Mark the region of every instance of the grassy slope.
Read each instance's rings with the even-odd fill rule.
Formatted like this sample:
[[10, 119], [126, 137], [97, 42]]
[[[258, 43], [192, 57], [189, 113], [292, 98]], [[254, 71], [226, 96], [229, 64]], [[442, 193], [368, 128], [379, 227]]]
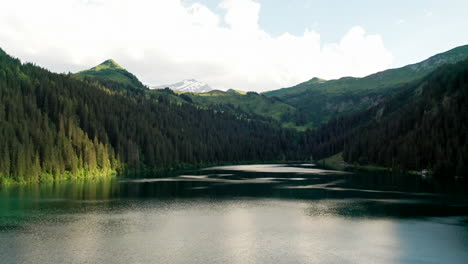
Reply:
[[[319, 78], [314, 78], [309, 81], [290, 88], [286, 88], [265, 93], [261, 95], [232, 90], [226, 92], [217, 90], [202, 94], [192, 93], [183, 93], [192, 99], [193, 104], [209, 108], [216, 106], [216, 108], [229, 111], [237, 108], [244, 112], [273, 119], [281, 122], [282, 126], [302, 130], [309, 128], [315, 128], [331, 119], [365, 110], [380, 103], [387, 97], [401, 90], [407, 83], [420, 79], [442, 64], [456, 62], [468, 56], [468, 46], [462, 46], [441, 54], [436, 55], [422, 62], [373, 74], [363, 78], [357, 78], [347, 77], [336, 80], [327, 81]], [[81, 78], [88, 76], [124, 83], [138, 89], [145, 88], [137, 78], [112, 60], [108, 60], [94, 68], [74, 74]], [[178, 92], [170, 94], [161, 90], [151, 90], [150, 93], [169, 96], [170, 100], [178, 104], [188, 102], [177, 95], [183, 94]]]
[[136, 76], [129, 72], [119, 65], [118, 65], [114, 60], [110, 59], [90, 69], [79, 72], [74, 75], [80, 78], [89, 77], [100, 79], [100, 78], [121, 83], [131, 86], [137, 89], [146, 89], [144, 85], [140, 82]]
[[379, 103], [387, 96], [392, 94], [400, 89], [403, 84], [422, 78], [435, 69], [440, 66], [447, 63], [454, 63], [468, 57], [468, 44], [434, 56], [422, 62], [396, 69], [392, 69], [377, 73], [361, 78], [346, 77], [336, 80], [325, 81], [317, 78], [290, 88], [285, 88], [264, 93], [266, 95], [271, 97], [275, 96], [287, 103], [305, 112], [308, 116], [308, 124], [315, 127], [318, 125], [336, 117], [364, 110]]
[[254, 93], [241, 94], [241, 92], [231, 91], [226, 92], [215, 90], [210, 92], [201, 94], [187, 93], [192, 99], [193, 103], [207, 107], [211, 107], [217, 105], [232, 106], [240, 108], [242, 111], [274, 119], [280, 122], [282, 114], [289, 112], [294, 112], [295, 108], [279, 100]]

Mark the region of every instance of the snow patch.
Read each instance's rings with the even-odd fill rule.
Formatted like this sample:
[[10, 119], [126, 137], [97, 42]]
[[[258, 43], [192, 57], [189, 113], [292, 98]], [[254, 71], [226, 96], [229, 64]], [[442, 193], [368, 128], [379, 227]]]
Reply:
[[204, 93], [208, 92], [213, 90], [209, 85], [203, 82], [198, 81], [194, 79], [187, 79], [180, 82], [174, 83], [174, 84], [155, 86], [151, 88], [154, 89], [160, 89], [169, 88], [172, 90], [185, 92]]

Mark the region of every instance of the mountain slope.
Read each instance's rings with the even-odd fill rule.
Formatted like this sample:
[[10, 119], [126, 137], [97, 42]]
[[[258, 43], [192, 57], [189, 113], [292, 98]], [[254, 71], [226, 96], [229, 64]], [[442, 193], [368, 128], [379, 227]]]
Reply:
[[[197, 165], [209, 163], [290, 159], [301, 158], [299, 145], [300, 135], [296, 131], [282, 129], [272, 123], [250, 119], [246, 120], [231, 114], [198, 107], [191, 104], [173, 104], [157, 93], [117, 92], [106, 87], [98, 82], [83, 81], [69, 75], [53, 73], [29, 63], [24, 64], [0, 51], [0, 140], [0, 184], [10, 181], [24, 182], [105, 175], [118, 171], [127, 171], [150, 172], [156, 169], [181, 167], [187, 165]], [[120, 82], [112, 82], [116, 86]], [[121, 82], [122, 88], [127, 86]]]
[[407, 170], [418, 170], [429, 169], [436, 175], [446, 178], [451, 176], [466, 177], [468, 173], [468, 114], [468, 60], [455, 64], [451, 64], [440, 67], [422, 79], [402, 86], [400, 91], [387, 98], [378, 105], [364, 111], [334, 119], [314, 130], [307, 131], [305, 137], [305, 144], [306, 152], [317, 160], [332, 156], [343, 151], [343, 159], [349, 163], [365, 165], [374, 165]]
[[[187, 93], [186, 95], [190, 97], [193, 103], [210, 108], [214, 108], [218, 110], [226, 111], [235, 113], [240, 111], [249, 114], [257, 115], [266, 118], [271, 118], [277, 121], [282, 121], [284, 115], [295, 113], [296, 109], [293, 107], [275, 98], [270, 98], [253, 92], [243, 93], [232, 90], [226, 92], [218, 90], [214, 90], [209, 92], [200, 94], [194, 93]], [[287, 122], [282, 125], [288, 126]]]
[[194, 79], [187, 79], [173, 84], [167, 85], [163, 85], [152, 87], [152, 89], [161, 89], [168, 88], [175, 91], [185, 92], [200, 93], [205, 93], [213, 90], [210, 86], [205, 83], [198, 81]]
[[405, 84], [422, 78], [438, 67], [445, 64], [455, 63], [468, 57], [468, 44], [431, 57], [424, 61], [396, 69], [392, 69], [377, 73], [361, 78], [346, 77], [336, 80], [325, 81], [317, 78], [290, 88], [286, 88], [264, 93], [266, 95], [272, 97], [278, 97], [283, 101], [297, 108], [309, 127], [316, 127], [334, 118], [345, 115], [362, 111], [383, 101], [384, 98], [398, 91]]
[[[416, 170], [431, 169], [435, 175], [445, 177], [450, 176], [467, 177], [468, 171], [468, 60], [453, 65], [449, 65], [435, 71], [418, 86], [410, 90], [413, 94], [408, 94], [409, 100], [401, 107], [384, 115], [379, 121], [375, 120], [350, 139], [344, 150], [344, 159], [350, 162], [358, 162], [362, 164], [375, 164], [388, 167], [396, 167]], [[390, 106], [399, 103], [399, 97], [386, 102], [385, 106]]]
[[131, 89], [147, 89], [138, 79], [136, 76], [129, 72], [114, 61], [114, 60], [110, 59], [90, 69], [79, 72], [74, 75], [80, 78], [90, 78], [98, 80], [103, 82], [110, 81], [125, 85]]

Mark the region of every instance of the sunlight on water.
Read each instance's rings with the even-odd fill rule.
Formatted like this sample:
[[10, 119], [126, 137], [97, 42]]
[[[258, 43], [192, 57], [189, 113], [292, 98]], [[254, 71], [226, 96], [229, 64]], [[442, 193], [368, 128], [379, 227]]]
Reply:
[[[388, 185], [385, 177], [377, 179], [377, 186], [368, 176], [337, 173], [299, 165], [270, 165], [244, 166], [233, 166], [183, 173], [177, 176], [148, 179], [112, 179], [12, 187], [0, 189], [0, 249], [1, 263], [235, 263], [462, 263], [468, 258], [468, 236], [466, 200], [457, 199], [453, 206], [449, 197], [438, 194], [430, 195], [411, 180], [402, 186]], [[388, 190], [405, 189], [402, 193]], [[362, 192], [357, 190], [371, 190], [374, 192]], [[427, 194], [422, 197], [417, 190]]]
[[204, 169], [208, 171], [211, 170], [218, 170], [237, 171], [252, 172], [275, 173], [286, 173], [307, 174], [338, 174], [347, 173], [340, 171], [326, 170], [314, 168], [303, 168], [306, 167], [313, 167], [315, 164], [303, 164], [299, 167], [286, 166], [282, 164], [262, 164], [260, 165], [246, 165], [228, 166], [224, 166], [212, 167]]

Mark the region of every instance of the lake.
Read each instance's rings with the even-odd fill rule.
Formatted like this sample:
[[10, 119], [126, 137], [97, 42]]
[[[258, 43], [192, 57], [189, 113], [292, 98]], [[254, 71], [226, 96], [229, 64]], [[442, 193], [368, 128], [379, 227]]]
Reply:
[[468, 259], [468, 202], [466, 192], [460, 184], [437, 182], [431, 179], [408, 175], [394, 175], [382, 172], [366, 173], [352, 173], [321, 169], [311, 164], [263, 164], [214, 167], [171, 175], [157, 175], [153, 178], [108, 178], [3, 187], [0, 191], [0, 263], [248, 263], [465, 263]]

